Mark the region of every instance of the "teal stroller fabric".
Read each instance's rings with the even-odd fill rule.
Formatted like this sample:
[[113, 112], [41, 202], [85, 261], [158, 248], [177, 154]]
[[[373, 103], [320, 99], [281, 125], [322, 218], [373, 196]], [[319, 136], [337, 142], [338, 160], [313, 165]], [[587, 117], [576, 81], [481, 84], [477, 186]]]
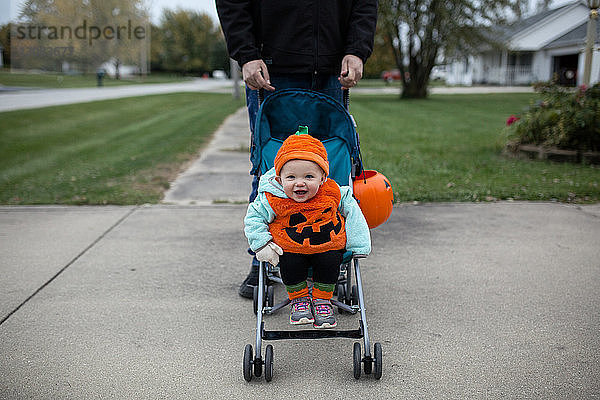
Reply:
[[274, 93], [268, 96], [261, 105], [257, 115], [255, 130], [252, 140], [251, 154], [252, 168], [251, 173], [261, 175], [273, 167], [273, 162], [277, 152], [285, 139], [296, 132], [299, 126], [307, 126], [309, 134], [322, 141], [326, 149], [330, 165], [330, 177], [340, 185], [351, 185], [350, 179], [361, 170], [359, 142], [355, 124], [353, 119], [344, 106], [329, 96], [313, 91], [297, 89], [285, 89]]

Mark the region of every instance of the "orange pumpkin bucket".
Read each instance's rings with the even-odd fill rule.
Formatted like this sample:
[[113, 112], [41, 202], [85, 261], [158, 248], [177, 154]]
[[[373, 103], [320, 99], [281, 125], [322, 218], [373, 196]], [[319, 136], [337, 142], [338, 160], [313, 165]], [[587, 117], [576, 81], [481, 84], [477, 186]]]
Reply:
[[385, 222], [391, 214], [393, 206], [393, 191], [388, 179], [382, 174], [374, 170], [364, 170], [360, 175], [356, 177], [353, 183], [353, 187], [354, 195], [358, 201], [361, 210], [370, 229], [374, 228]]

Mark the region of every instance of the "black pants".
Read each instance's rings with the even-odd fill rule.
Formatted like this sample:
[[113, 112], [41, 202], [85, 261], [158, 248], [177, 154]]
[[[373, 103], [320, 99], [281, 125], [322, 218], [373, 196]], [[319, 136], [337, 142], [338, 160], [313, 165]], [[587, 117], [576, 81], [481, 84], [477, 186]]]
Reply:
[[302, 254], [285, 252], [279, 257], [280, 263], [280, 271], [281, 277], [285, 285], [295, 285], [305, 281], [308, 276], [309, 267], [312, 267], [312, 277], [313, 281], [325, 284], [334, 284], [338, 281], [339, 270], [342, 260], [344, 250], [333, 250], [322, 253], [312, 254]]

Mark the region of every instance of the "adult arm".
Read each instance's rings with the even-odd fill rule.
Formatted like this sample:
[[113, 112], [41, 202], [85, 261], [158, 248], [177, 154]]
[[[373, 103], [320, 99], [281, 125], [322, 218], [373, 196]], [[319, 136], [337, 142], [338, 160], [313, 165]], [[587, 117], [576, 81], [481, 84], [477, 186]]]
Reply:
[[216, 0], [216, 5], [219, 18], [226, 42], [229, 55], [242, 66], [248, 62], [260, 59], [260, 53], [255, 35], [255, 30], [252, 4], [252, 0]]
[[352, 12], [349, 23], [345, 51], [345, 56], [342, 61], [339, 79], [342, 86], [347, 89], [353, 87], [362, 78], [363, 72], [364, 64], [372, 52], [377, 19], [377, 0], [353, 0]]
[[271, 91], [275, 89], [270, 85], [269, 73], [265, 64], [261, 58], [260, 52], [256, 38], [252, 4], [252, 0], [216, 0], [217, 10], [227, 45], [228, 52], [231, 58], [237, 61], [242, 68], [243, 81], [251, 88], [255, 90], [263, 88]]
[[359, 58], [364, 64], [372, 52], [377, 20], [377, 16], [378, 0], [353, 0], [353, 5], [349, 23], [346, 43], [345, 54], [349, 55], [353, 55]]

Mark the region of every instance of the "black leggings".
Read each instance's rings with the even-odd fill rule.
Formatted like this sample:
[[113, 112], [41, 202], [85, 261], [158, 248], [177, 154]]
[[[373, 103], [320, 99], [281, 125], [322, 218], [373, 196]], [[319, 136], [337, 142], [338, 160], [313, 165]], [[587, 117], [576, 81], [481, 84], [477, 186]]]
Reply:
[[310, 254], [302, 254], [285, 252], [279, 257], [280, 263], [280, 271], [281, 277], [285, 285], [296, 285], [307, 280], [309, 267], [312, 267], [312, 281], [327, 284], [336, 284], [339, 274], [339, 268], [342, 261], [344, 250], [333, 250], [322, 253]]

